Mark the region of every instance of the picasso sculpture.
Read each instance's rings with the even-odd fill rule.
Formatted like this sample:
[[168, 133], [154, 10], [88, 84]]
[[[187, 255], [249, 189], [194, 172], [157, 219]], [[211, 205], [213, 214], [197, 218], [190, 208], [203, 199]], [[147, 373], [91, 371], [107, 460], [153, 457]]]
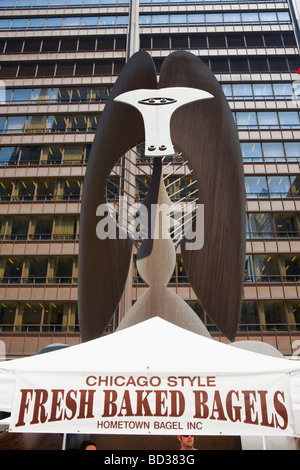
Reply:
[[[120, 302], [129, 271], [133, 247], [132, 238], [126, 229], [122, 236], [101, 238], [96, 233], [98, 206], [106, 204], [105, 186], [111, 170], [124, 154], [139, 144], [144, 144], [144, 154], [152, 163], [152, 172], [149, 190], [141, 204], [141, 209], [151, 212], [148, 230], [137, 249], [136, 262], [140, 276], [148, 286], [145, 292], [126, 313], [119, 326], [119, 330], [156, 316], [202, 335], [209, 337], [209, 333], [200, 319], [181, 297], [167, 287], [176, 262], [176, 251], [179, 247], [188, 279], [197, 299], [216, 326], [230, 341], [234, 341], [240, 314], [244, 280], [245, 246], [245, 193], [241, 150], [234, 119], [221, 87], [213, 74], [202, 60], [190, 53], [182, 51], [173, 52], [164, 60], [157, 81], [157, 72], [151, 57], [141, 50], [130, 58], [117, 80], [103, 112], [94, 139], [85, 176], [80, 218], [78, 309], [81, 335], [84, 342], [101, 336]], [[192, 233], [196, 218], [189, 217], [186, 230], [177, 246], [170, 235], [152, 237], [157, 225], [168, 234], [174, 208], [165, 187], [163, 175], [163, 158], [172, 158], [176, 151], [181, 154], [192, 170], [199, 205], [204, 208], [202, 222], [204, 230], [204, 242], [199, 246], [191, 244], [188, 235]], [[161, 215], [158, 209], [153, 213], [150, 208], [170, 207], [170, 213]]]

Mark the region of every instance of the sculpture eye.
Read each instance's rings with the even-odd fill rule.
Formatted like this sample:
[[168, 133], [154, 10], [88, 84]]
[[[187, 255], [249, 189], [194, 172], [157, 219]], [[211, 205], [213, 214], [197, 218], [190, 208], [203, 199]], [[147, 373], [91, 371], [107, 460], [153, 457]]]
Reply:
[[178, 101], [176, 100], [171, 98], [159, 97], [153, 97], [155, 98], [150, 98], [144, 99], [139, 101], [140, 104], [151, 105], [162, 105], [175, 103]]

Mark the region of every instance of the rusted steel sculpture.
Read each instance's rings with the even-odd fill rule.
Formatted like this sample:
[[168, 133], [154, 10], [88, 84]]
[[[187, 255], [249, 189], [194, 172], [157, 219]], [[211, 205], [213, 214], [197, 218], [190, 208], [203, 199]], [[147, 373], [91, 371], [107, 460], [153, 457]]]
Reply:
[[[196, 250], [186, 248], [186, 240], [182, 241], [183, 260], [188, 277], [200, 303], [223, 334], [233, 341], [236, 331], [240, 313], [244, 276], [245, 242], [245, 201], [243, 171], [240, 145], [234, 121], [226, 99], [218, 82], [208, 68], [200, 59], [189, 53], [180, 51], [170, 54], [163, 63], [158, 84], [154, 65], [150, 56], [144, 52], [138, 52], [128, 61], [116, 83], [109, 101], [101, 117], [90, 155], [85, 178], [80, 220], [78, 307], [81, 334], [84, 341], [99, 337], [104, 331], [120, 300], [125, 284], [131, 258], [131, 242], [129, 238], [99, 240], [96, 234], [97, 216], [97, 207], [105, 202], [105, 184], [111, 169], [124, 153], [137, 144], [146, 141], [145, 151], [154, 156], [154, 167], [151, 185], [145, 204], [148, 208], [154, 203], [169, 203], [162, 179], [161, 154], [176, 150], [182, 153], [193, 170], [200, 204], [204, 204], [205, 212], [204, 224], [205, 238], [203, 248]], [[123, 328], [153, 316], [161, 316], [169, 321], [201, 334], [210, 336], [198, 317], [182, 299], [168, 289], [167, 285], [175, 263], [173, 242], [169, 239], [150, 239], [143, 241], [137, 256], [138, 270], [150, 287], [147, 291], [126, 314], [119, 328]], [[156, 99], [166, 99], [165, 106], [179, 100], [181, 88], [193, 89], [198, 97], [179, 107], [175, 105], [170, 116], [170, 142], [151, 141], [141, 107], [154, 104]], [[131, 96], [128, 92], [146, 89], [149, 93], [140, 95], [138, 102], [133, 102], [139, 91]]]

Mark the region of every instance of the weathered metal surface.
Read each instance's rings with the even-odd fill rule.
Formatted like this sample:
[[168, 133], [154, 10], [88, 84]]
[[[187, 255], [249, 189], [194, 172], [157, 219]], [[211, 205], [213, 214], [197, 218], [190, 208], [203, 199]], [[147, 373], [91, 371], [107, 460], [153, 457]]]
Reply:
[[[196, 182], [200, 204], [204, 204], [204, 225], [205, 237], [203, 249], [198, 250], [186, 250], [187, 244], [182, 244], [184, 264], [191, 284], [202, 306], [224, 335], [234, 340], [241, 308], [245, 253], [245, 195], [242, 160], [238, 136], [230, 108], [219, 84], [206, 65], [192, 54], [181, 51], [170, 54], [164, 62], [160, 74], [159, 88], [178, 87], [189, 87], [203, 90], [213, 95], [213, 99], [188, 104], [175, 111], [171, 119], [170, 131], [175, 150], [182, 153], [193, 173]], [[99, 240], [96, 235], [97, 218], [96, 213], [98, 205], [105, 203], [105, 183], [111, 169], [124, 152], [145, 140], [145, 134], [142, 117], [134, 107], [113, 101], [119, 94], [136, 89], [157, 89], [156, 74], [150, 55], [140, 52], [133, 56], [125, 67], [113, 89], [113, 94], [106, 106], [95, 137], [85, 178], [80, 223], [79, 275], [79, 317], [82, 340], [89, 340], [101, 335], [105, 329], [120, 300], [127, 276], [131, 255], [131, 244], [130, 240]], [[174, 312], [168, 302], [176, 304], [175, 298], [167, 300], [167, 288], [162, 285], [164, 302], [156, 294], [153, 316], [165, 310], [164, 318], [174, 323]], [[185, 308], [178, 306], [181, 326], [188, 325], [188, 316], [185, 323]], [[137, 303], [134, 309], [140, 308], [138, 321], [142, 321], [149, 311]], [[122, 326], [131, 323], [130, 318], [125, 316]], [[156, 257], [163, 259], [163, 253], [159, 249]], [[148, 252], [154, 254], [153, 247]]]
[[189, 104], [174, 113], [171, 122], [171, 138], [176, 150], [183, 153], [184, 159], [188, 161], [189, 168], [193, 169], [193, 174], [198, 190], [199, 204], [204, 204], [204, 247], [200, 250], [185, 250], [185, 243], [182, 244], [184, 266], [191, 284], [202, 306], [224, 335], [232, 341], [235, 336], [240, 315], [244, 278], [245, 248], [245, 190], [241, 151], [238, 135], [231, 111], [219, 83], [203, 61], [188, 52], [178, 51], [169, 55], [163, 63], [160, 75], [159, 88], [186, 86], [187, 87], [199, 88], [212, 94], [214, 99]]
[[157, 88], [156, 71], [151, 57], [146, 52], [138, 52], [130, 59], [122, 71], [114, 87], [110, 98], [101, 117], [93, 143], [84, 180], [80, 219], [79, 263], [78, 272], [78, 312], [81, 336], [84, 341], [101, 336], [119, 303], [125, 284], [131, 258], [132, 245], [129, 239], [111, 239], [99, 240], [96, 234], [96, 227], [99, 220], [96, 215], [97, 206], [106, 202], [105, 195], [106, 179], [115, 164], [125, 152], [144, 140], [144, 128], [142, 118], [137, 110], [122, 103], [113, 102], [114, 97], [122, 93], [139, 88]]

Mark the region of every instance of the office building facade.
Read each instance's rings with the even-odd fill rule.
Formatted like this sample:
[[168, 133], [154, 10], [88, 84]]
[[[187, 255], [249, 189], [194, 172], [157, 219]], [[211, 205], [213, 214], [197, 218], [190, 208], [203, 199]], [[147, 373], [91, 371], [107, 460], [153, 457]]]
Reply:
[[[139, 5], [131, 5], [125, 0], [1, 0], [0, 5], [1, 16], [0, 65], [0, 132], [1, 136], [0, 153], [0, 336], [3, 356], [16, 357], [34, 354], [51, 343], [77, 344], [80, 340], [77, 310], [78, 249], [80, 204], [85, 171], [94, 135], [110, 91], [130, 53], [129, 48], [146, 50], [153, 58], [158, 74], [164, 58], [173, 50], [188, 50], [205, 61], [220, 83], [231, 107], [240, 137], [245, 176], [247, 223], [247, 245], [243, 302], [236, 339], [264, 341], [274, 346], [286, 356], [297, 356], [300, 327], [300, 136], [299, 103], [300, 94], [298, 16], [297, 5], [289, 1], [181, 0], [141, 0]], [[199, 303], [186, 277], [179, 247], [176, 267], [169, 284], [199, 315], [215, 339], [226, 342]], [[135, 270], [134, 254], [124, 297], [107, 330], [112, 333], [126, 311], [147, 288]], [[179, 155], [177, 172], [166, 176], [166, 184], [173, 199], [190, 198], [193, 192], [191, 175], [182, 173]], [[141, 148], [136, 148], [136, 200], [141, 200], [151, 176]], [[116, 168], [107, 186], [108, 198], [116, 196], [120, 173]]]

